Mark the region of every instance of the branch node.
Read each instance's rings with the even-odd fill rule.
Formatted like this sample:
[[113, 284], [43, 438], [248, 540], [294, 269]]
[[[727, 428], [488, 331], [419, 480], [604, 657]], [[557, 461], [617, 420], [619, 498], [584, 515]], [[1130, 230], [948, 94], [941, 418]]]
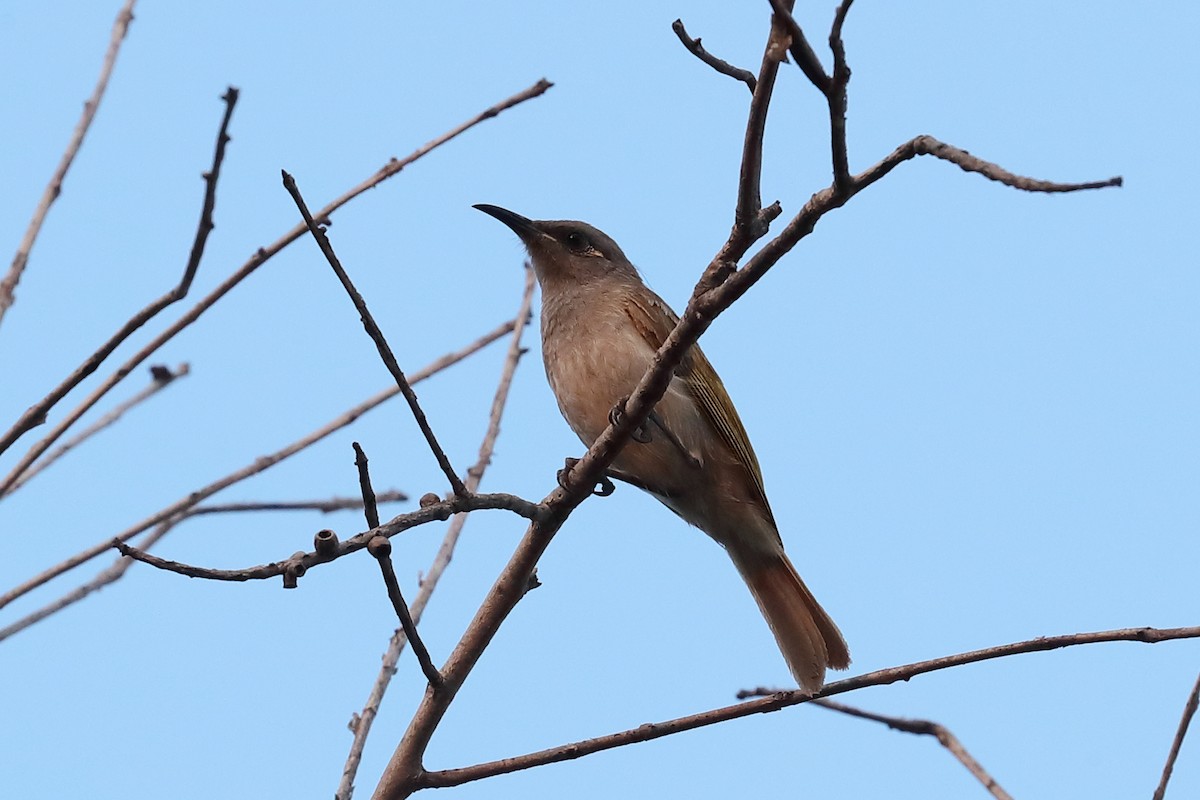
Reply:
[[380, 535], [376, 535], [369, 541], [367, 549], [370, 554], [378, 560], [386, 559], [391, 556], [392, 546], [390, 541], [386, 536]]
[[315, 534], [314, 539], [314, 548], [318, 556], [327, 558], [336, 554], [339, 546], [339, 540], [337, 535], [333, 530], [327, 529], [322, 529]]
[[307, 568], [303, 561], [306, 554], [304, 551], [297, 551], [294, 555], [283, 564], [283, 587], [286, 589], [293, 589], [298, 588], [298, 579], [306, 573]]

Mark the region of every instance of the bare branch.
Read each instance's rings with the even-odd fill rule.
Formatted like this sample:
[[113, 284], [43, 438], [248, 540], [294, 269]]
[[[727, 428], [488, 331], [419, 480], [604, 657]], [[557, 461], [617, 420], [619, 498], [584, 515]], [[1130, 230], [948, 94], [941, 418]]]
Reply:
[[418, 661], [430, 687], [435, 690], [441, 687], [443, 683], [442, 677], [433, 663], [429, 653], [418, 633], [417, 628], [409, 609], [403, 598], [391, 559], [391, 541], [384, 536], [375, 536], [369, 542], [368, 551], [379, 563], [388, 594], [406, 637]]
[[[727, 260], [736, 263], [749, 247], [766, 233], [767, 226], [760, 217], [762, 209], [761, 190], [762, 148], [768, 110], [780, 64], [785, 57], [788, 35], [777, 18], [773, 16], [769, 35], [749, 109], [744, 137], [733, 232], [730, 238], [740, 250], [732, 252]], [[785, 8], [790, 9], [795, 0], [783, 0]]]
[[919, 735], [929, 735], [934, 737], [958, 759], [985, 788], [998, 800], [1012, 800], [1012, 798], [969, 752], [954, 735], [943, 725], [927, 720], [899, 718], [866, 711], [826, 699], [816, 699], [812, 704], [853, 716], [886, 724], [891, 729]]
[[[185, 519], [208, 514], [249, 512], [306, 510], [324, 513], [362, 508], [362, 500], [357, 498], [334, 498], [324, 500], [285, 502], [252, 502], [204, 505], [191, 508], [159, 524], [155, 529], [138, 547], [144, 552]], [[63, 609], [122, 577], [135, 559], [121, 554], [113, 564], [94, 578], [52, 602], [0, 630], [0, 641]], [[314, 545], [320, 553], [323, 547], [337, 546], [336, 535], [329, 531], [323, 531], [327, 536], [318, 535]], [[378, 502], [392, 502], [408, 500], [407, 495], [396, 490], [378, 494]]]
[[[398, 394], [399, 390], [393, 387], [373, 396], [302, 438], [271, 454], [257, 458], [250, 464], [190, 493], [178, 501], [118, 534], [115, 538], [126, 541], [162, 522], [175, 516], [222, 490], [263, 471], [301, 451], [352, 423], [362, 415]], [[112, 546], [112, 536], [97, 544], [80, 552], [0, 596], [0, 608], [62, 574], [109, 550]], [[511, 331], [513, 323], [509, 320], [461, 350], [446, 354], [411, 376], [414, 384], [464, 359]]]
[[469, 492], [463, 495], [451, 495], [448, 499], [425, 504], [419, 509], [396, 517], [374, 529], [363, 532], [339, 544], [335, 550], [326, 552], [299, 552], [287, 559], [238, 569], [217, 569], [198, 566], [161, 558], [130, 546], [120, 537], [111, 538], [106, 544], [126, 555], [160, 569], [194, 578], [231, 582], [242, 582], [289, 575], [299, 569], [298, 577], [314, 566], [332, 561], [367, 547], [375, 536], [390, 537], [407, 530], [434, 521], [443, 521], [455, 514], [482, 509], [494, 509], [511, 511], [527, 519], [540, 519], [545, 515], [542, 506], [506, 493], [476, 494]]
[[847, 87], [851, 74], [847, 64], [842, 36], [842, 27], [853, 0], [844, 0], [837, 9], [829, 38], [829, 42], [834, 58], [833, 74], [827, 93], [830, 123], [832, 156], [835, 190], [843, 194], [851, 191], [851, 179], [848, 159], [846, 135]]
[[[123, 364], [24, 457], [0, 485], [1, 499], [14, 480], [76, 421], [115, 385], [174, 336], [194, 322], [208, 309], [264, 263], [304, 234], [308, 227], [302, 221], [269, 246], [260, 249], [242, 266], [183, 316]], [[464, 123], [423, 145], [402, 159], [393, 158], [370, 177], [344, 193], [317, 212], [316, 218], [326, 220], [338, 209], [358, 196], [400, 172], [403, 168], [482, 122], [514, 106], [544, 93], [553, 84], [543, 79], [530, 87], [483, 111]], [[103, 552], [108, 546], [106, 541], [95, 553]]]
[[1174, 765], [1189, 727], [1191, 721], [1200, 705], [1200, 674], [1197, 679], [1189, 695], [1178, 727], [1161, 774], [1160, 781], [1153, 795], [1153, 800], [1163, 800], [1168, 782], [1172, 774]]
[[[119, 580], [134, 562], [133, 558], [118, 556], [111, 565], [83, 584], [48, 604], [0, 630], [0, 642], [42, 620], [83, 599], [102, 588]], [[179, 522], [178, 518], [161, 522], [139, 545], [143, 550], [147, 550], [164, 537]]]
[[783, 26], [791, 40], [788, 48], [797, 66], [821, 93], [828, 97], [831, 90], [831, 79], [825, 72], [823, 65], [809, 43], [801, 27], [791, 14], [791, 5], [781, 0], [769, 0], [777, 19]]
[[[116, 348], [143, 325], [169, 306], [182, 299], [187, 295], [201, 261], [208, 236], [214, 226], [213, 222], [216, 188], [229, 137], [227, 132], [238, 97], [238, 89], [230, 87], [222, 97], [225, 109], [217, 137], [212, 165], [209, 171], [203, 174], [205, 190], [200, 219], [189, 256], [182, 277], [177, 285], [133, 315], [130, 319], [70, 375], [41, 400], [26, 410], [0, 441], [0, 453], [4, 452], [24, 433], [45, 422], [47, 412], [70, 391], [98, 368]], [[0, 486], [0, 495], [8, 492], [10, 485]], [[48, 441], [37, 455], [50, 445]]]
[[36, 208], [8, 271], [0, 284], [0, 322], [15, 300], [15, 290], [27, 265], [33, 246], [51, 206], [60, 195], [66, 174], [79, 151], [105, 92], [121, 46], [133, 17], [134, 0], [127, 0], [115, 19], [100, 74], [91, 96], [85, 103], [82, 114], [73, 132], [72, 137]]
[[66, 441], [57, 448], [32, 465], [14, 483], [8, 493], [10, 494], [18, 490], [32, 478], [44, 470], [67, 453], [104, 429], [114, 424], [128, 411], [144, 402], [174, 382], [176, 378], [186, 377], [189, 373], [189, 365], [185, 363], [179, 365], [174, 372], [165, 367], [157, 366], [151, 368], [152, 380], [150, 385], [118, 405], [95, 422]]
[[[186, 512], [188, 516], [197, 516], [210, 514], [276, 511], [302, 511], [309, 510], [329, 513], [345, 510], [358, 510], [364, 507], [363, 500], [358, 498], [333, 497], [326, 500], [294, 501], [241, 502], [218, 504], [208, 504], [194, 507]], [[406, 493], [396, 490], [390, 490], [379, 493], [375, 498], [376, 503], [387, 503], [402, 502], [410, 499]]]
[[371, 484], [368, 467], [368, 460], [364, 451], [359, 443], [355, 441], [352, 446], [356, 455], [355, 462], [358, 473], [362, 498], [362, 504], [368, 529], [379, 528], [380, 522], [377, 505], [377, 499]]
[[[508, 395], [517, 365], [525, 351], [521, 344], [523, 332], [530, 320], [530, 311], [536, 282], [531, 267], [526, 263], [524, 290], [520, 306], [513, 323], [513, 331], [503, 368], [492, 403], [487, 430], [481, 443], [477, 461], [468, 471], [465, 483], [470, 492], [477, 492], [493, 453]], [[336, 800], [350, 800], [366, 740], [392, 676], [405, 642], [403, 630], [396, 630], [382, 659], [380, 670], [361, 713], [355, 716], [352, 725], [354, 737], [335, 796]], [[419, 623], [423, 610], [449, 564], [468, 516], [464, 513], [456, 515], [451, 522], [442, 543], [421, 583], [411, 608], [414, 621]]]
[[992, 659], [1071, 646], [1117, 641], [1157, 642], [1200, 637], [1200, 626], [1165, 629], [1144, 628], [1125, 629], [1040, 638], [877, 671], [826, 685], [817, 695], [808, 695], [799, 690], [782, 692], [766, 697], [661, 722], [644, 724], [636, 728], [514, 757], [457, 769], [421, 773], [414, 788], [447, 787], [543, 765], [575, 759], [598, 752], [662, 737], [760, 713], [766, 713], [870, 686], [886, 685], [922, 674]]
[[746, 84], [753, 95], [757, 81], [754, 75], [748, 70], [736, 67], [710, 53], [702, 46], [700, 38], [690, 38], [680, 18], [672, 22], [672, 29], [687, 50], [719, 73], [733, 78]]
[[431, 428], [412, 388], [400, 367], [390, 346], [366, 304], [337, 257], [324, 230], [313, 218], [293, 177], [287, 171], [282, 171], [283, 184], [295, 202], [310, 232], [359, 313], [364, 328], [375, 344], [382, 360], [398, 386], [439, 466], [446, 477], [456, 495], [466, 494], [466, 490], [462, 480], [454, 470]]
[[957, 165], [965, 171], [978, 173], [989, 179], [1020, 190], [1037, 193], [1063, 193], [1122, 186], [1124, 178], [1117, 176], [1104, 180], [1079, 183], [1059, 183], [1017, 175], [991, 162], [985, 161], [964, 150], [942, 142], [929, 135], [920, 135], [903, 144], [879, 162], [853, 178], [853, 189], [855, 193], [880, 179], [901, 163], [921, 155], [930, 155]]

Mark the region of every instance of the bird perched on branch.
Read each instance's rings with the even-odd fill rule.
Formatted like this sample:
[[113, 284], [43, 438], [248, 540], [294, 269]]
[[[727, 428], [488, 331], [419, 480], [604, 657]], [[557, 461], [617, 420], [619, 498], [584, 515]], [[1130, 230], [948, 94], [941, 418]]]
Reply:
[[[609, 475], [651, 493], [683, 519], [707, 533], [724, 547], [758, 604], [795, 679], [804, 690], [815, 693], [823, 686], [826, 668], [845, 669], [850, 662], [847, 646], [836, 625], [811, 594], [787, 557], [765, 493], [760, 468], [744, 428], [722, 382], [698, 346], [693, 346], [677, 367], [667, 391], [610, 466]], [[645, 285], [634, 267], [611, 238], [588, 224], [575, 221], [535, 221], [497, 206], [482, 204], [474, 207], [504, 223], [519, 236], [529, 253], [542, 293], [541, 327], [545, 370], [563, 416], [585, 445], [590, 446], [624, 409], [624, 403], [649, 367], [653, 357], [679, 319], [666, 303]]]

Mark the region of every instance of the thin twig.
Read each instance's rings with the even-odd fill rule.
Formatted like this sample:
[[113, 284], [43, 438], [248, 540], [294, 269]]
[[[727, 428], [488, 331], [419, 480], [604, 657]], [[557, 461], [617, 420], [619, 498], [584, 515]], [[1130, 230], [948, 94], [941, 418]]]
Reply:
[[[527, 263], [524, 290], [519, 310], [513, 322], [513, 331], [502, 371], [492, 403], [487, 430], [481, 443], [477, 461], [468, 471], [465, 483], [472, 493], [477, 492], [487, 466], [490, 462], [499, 433], [501, 420], [517, 365], [525, 351], [521, 343], [523, 332], [529, 322], [532, 299], [536, 282], [531, 269]], [[334, 800], [351, 800], [355, 779], [367, 738], [391, 679], [405, 642], [403, 630], [399, 628], [392, 636], [382, 661], [378, 675], [360, 714], [356, 714], [351, 727], [354, 736]], [[419, 623], [424, 609], [450, 562], [468, 515], [457, 514], [451, 521], [442, 543], [420, 585], [411, 607], [414, 621]]]
[[1012, 800], [1012, 798], [970, 753], [966, 749], [954, 734], [941, 724], [927, 720], [902, 718], [873, 713], [826, 699], [816, 699], [812, 704], [853, 716], [882, 723], [894, 730], [920, 735], [929, 735], [935, 737], [997, 800]]
[[1160, 781], [1153, 795], [1153, 800], [1163, 800], [1167, 786], [1184, 739], [1187, 733], [1191, 721], [1200, 705], [1200, 674], [1197, 679], [1187, 699], [1183, 713], [1161, 774]]
[[656, 723], [648, 723], [631, 729], [518, 756], [456, 769], [422, 773], [414, 788], [450, 787], [493, 776], [583, 757], [595, 753], [757, 714], [770, 712], [870, 686], [886, 685], [899, 681], [906, 681], [918, 675], [987, 660], [1072, 646], [1118, 641], [1134, 641], [1148, 643], [1200, 637], [1200, 626], [1184, 628], [1164, 629], [1145, 628], [1123, 629], [1034, 639], [881, 670], [829, 684], [817, 695], [809, 695], [800, 690], [780, 692], [771, 696]]
[[[0, 630], [0, 642], [17, 633], [83, 599], [102, 588], [119, 580], [134, 562], [132, 558], [122, 555], [117, 557], [111, 565], [86, 582], [51, 602]], [[139, 545], [141, 549], [147, 550], [164, 537], [179, 522], [178, 518], [161, 522]]]
[[[207, 504], [194, 507], [187, 512], [188, 516], [196, 516], [212, 514], [276, 511], [317, 511], [323, 513], [329, 513], [345, 510], [356, 510], [364, 508], [362, 498], [333, 497], [325, 500], [296, 501], [241, 502], [218, 504]], [[375, 496], [375, 503], [387, 503], [402, 502], [410, 499], [406, 493], [396, 490], [388, 490]]]
[[964, 171], [978, 173], [989, 179], [1020, 190], [1036, 193], [1063, 193], [1123, 186], [1123, 177], [1117, 176], [1105, 180], [1077, 183], [1065, 183], [1042, 180], [1018, 175], [1002, 168], [995, 163], [983, 160], [960, 148], [942, 142], [929, 135], [920, 135], [904, 143], [886, 157], [854, 178], [854, 192], [858, 191], [875, 182], [901, 163], [917, 156], [930, 155], [957, 165]]
[[[302, 222], [268, 246], [260, 249], [241, 267], [179, 319], [124, 363], [25, 456], [0, 485], [0, 499], [15, 479], [90, 408], [128, 374], [178, 333], [193, 323], [208, 309], [267, 261], [304, 234], [308, 227]], [[363, 193], [402, 171], [405, 167], [487, 119], [491, 119], [506, 110], [544, 93], [553, 84], [543, 79], [530, 87], [483, 111], [458, 126], [421, 146], [403, 159], [393, 158], [370, 177], [350, 189], [321, 209], [316, 216], [323, 220], [328, 219], [332, 213]], [[97, 553], [108, 548], [106, 542]]]
[[400, 367], [390, 346], [366, 304], [337, 257], [324, 230], [313, 218], [293, 177], [284, 170], [282, 176], [284, 185], [296, 204], [310, 232], [359, 313], [364, 328], [375, 344], [382, 360], [400, 389], [420, 429], [438, 464], [456, 496], [465, 494], [466, 490], [462, 480], [454, 470], [431, 428], [414, 391]]
[[442, 686], [443, 680], [421, 638], [409, 609], [403, 598], [391, 559], [391, 541], [384, 536], [375, 536], [368, 545], [368, 550], [379, 564], [388, 594], [406, 637], [418, 661], [430, 687], [436, 690]]
[[[284, 502], [252, 502], [204, 505], [193, 507], [159, 524], [151, 535], [139, 544], [139, 551], [145, 552], [168, 532], [185, 520], [193, 517], [212, 514], [270, 511], [287, 511], [306, 510], [324, 513], [362, 508], [362, 500], [358, 498], [333, 498], [323, 500]], [[56, 600], [22, 618], [0, 630], [0, 641], [86, 597], [98, 589], [119, 579], [134, 561], [130, 556], [120, 555], [114, 563], [91, 580], [68, 592]], [[377, 495], [377, 502], [393, 502], [407, 500], [407, 494], [395, 491], [388, 491]]]
[[379, 527], [380, 522], [377, 504], [377, 499], [370, 480], [368, 465], [368, 460], [364, 451], [359, 443], [355, 441], [351, 445], [356, 455], [355, 462], [358, 474], [365, 518], [369, 530]]
[[[340, 415], [321, 427], [275, 452], [258, 458], [248, 465], [190, 493], [181, 499], [116, 535], [117, 540], [127, 541], [165, 520], [175, 516], [222, 490], [271, 467], [354, 422], [360, 416], [400, 393], [396, 387], [391, 387], [375, 395]], [[109, 550], [114, 537], [108, 537], [98, 544], [80, 552], [0, 596], [0, 608], [58, 576]], [[466, 358], [511, 331], [513, 322], [507, 321], [463, 349], [444, 355], [413, 375], [411, 380], [414, 384]]]
[[144, 402], [171, 384], [178, 378], [186, 377], [189, 373], [189, 365], [183, 362], [173, 371], [165, 367], [157, 366], [151, 368], [152, 381], [148, 386], [115, 407], [99, 419], [69, 439], [35, 463], [19, 477], [9, 490], [9, 494], [18, 490], [31, 479], [70, 451], [101, 431], [117, 422], [125, 413]]
[[109, 43], [97, 82], [89, 99], [85, 102], [81, 116], [75, 127], [70, 141], [37, 206], [7, 273], [0, 283], [0, 322], [15, 301], [15, 290], [27, 265], [32, 249], [51, 206], [60, 195], [66, 175], [81, 147], [84, 139], [96, 114], [114, 68], [119, 51], [133, 17], [134, 0], [127, 0], [114, 21]]
[[702, 45], [699, 37], [693, 39], [688, 34], [681, 19], [676, 19], [672, 24], [672, 29], [686, 49], [706, 64], [721, 74], [731, 77], [746, 84], [753, 95], [757, 81], [753, 73], [748, 70], [737, 67], [709, 53]]
[[[42, 399], [26, 410], [0, 441], [0, 453], [4, 452], [24, 433], [45, 422], [48, 411], [76, 386], [97, 369], [116, 348], [147, 322], [169, 306], [186, 297], [199, 266], [209, 234], [213, 228], [216, 190], [227, 143], [231, 140], [227, 132], [238, 97], [238, 89], [229, 87], [221, 99], [226, 104], [217, 136], [212, 165], [209, 171], [203, 174], [205, 189], [200, 217], [193, 243], [181, 278], [175, 286], [137, 312], [65, 379]], [[34, 449], [36, 458], [51, 443], [44, 440]], [[10, 481], [0, 487], [0, 496], [10, 490]], [[26, 461], [33, 462], [27, 454]]]
[[454, 515], [470, 511], [489, 509], [510, 511], [530, 520], [541, 519], [544, 515], [543, 506], [504, 492], [477, 494], [469, 492], [463, 495], [451, 495], [448, 499], [422, 504], [420, 509], [399, 515], [375, 528], [358, 534], [324, 553], [300, 552], [284, 560], [244, 568], [228, 569], [209, 568], [161, 558], [132, 547], [119, 537], [110, 539], [105, 546], [115, 548], [122, 553], [159, 569], [189, 577], [228, 582], [241, 582], [267, 579], [282, 575], [286, 577], [293, 567], [299, 567], [303, 571], [315, 566], [329, 562], [366, 548], [375, 536], [391, 537], [410, 529], [435, 521], [444, 521]]

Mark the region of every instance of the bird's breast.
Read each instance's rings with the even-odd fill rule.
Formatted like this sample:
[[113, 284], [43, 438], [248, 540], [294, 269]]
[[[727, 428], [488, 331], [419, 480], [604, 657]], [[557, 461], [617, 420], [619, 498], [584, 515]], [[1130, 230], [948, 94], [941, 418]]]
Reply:
[[617, 402], [631, 393], [650, 364], [654, 351], [641, 337], [619, 305], [601, 296], [584, 307], [566, 309], [544, 308], [542, 321], [543, 355], [547, 377], [564, 418], [584, 443], [590, 445], [608, 425], [610, 411]]

